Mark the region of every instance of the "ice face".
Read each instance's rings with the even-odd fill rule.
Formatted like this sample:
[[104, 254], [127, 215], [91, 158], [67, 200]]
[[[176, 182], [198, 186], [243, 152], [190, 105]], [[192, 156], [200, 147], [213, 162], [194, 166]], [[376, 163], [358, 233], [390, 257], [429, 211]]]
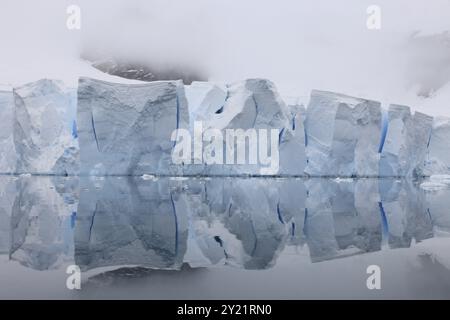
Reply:
[[181, 267], [186, 249], [187, 229], [186, 219], [181, 212], [176, 212], [176, 183], [166, 178], [153, 182], [147, 181], [137, 177], [129, 177], [121, 179], [114, 177], [104, 178], [84, 178], [80, 181], [81, 189], [77, 218], [77, 225], [75, 235], [75, 262], [83, 270], [87, 270], [100, 267], [132, 265], [138, 265], [158, 269], [177, 269]]
[[75, 100], [74, 91], [64, 87], [62, 82], [44, 79], [14, 89], [15, 113], [13, 124], [14, 142], [17, 158], [16, 173], [49, 174], [73, 174], [78, 172], [77, 143], [72, 133], [72, 126], [75, 121], [74, 114]]
[[430, 116], [417, 112], [412, 117], [409, 106], [391, 105], [389, 108], [387, 134], [381, 151], [380, 168], [380, 176], [384, 177], [419, 176], [424, 175], [424, 170], [427, 151], [427, 147], [430, 137], [433, 120]]
[[436, 117], [433, 122], [433, 126], [431, 136], [429, 142], [427, 159], [425, 169], [425, 173], [429, 175], [436, 174], [446, 174], [450, 173], [450, 118], [442, 117]]
[[334, 93], [314, 90], [311, 94], [311, 98], [306, 113], [307, 113], [305, 125], [306, 129], [307, 152], [308, 162], [306, 171], [309, 175], [338, 176], [378, 176], [378, 165], [379, 159], [378, 150], [381, 132], [381, 108], [379, 102], [356, 98]]
[[0, 173], [11, 173], [15, 172], [16, 162], [17, 162], [15, 149], [13, 137], [13, 129], [14, 107], [14, 101], [12, 92], [6, 91], [0, 91], [0, 119], [2, 119], [2, 124], [0, 127]]
[[[224, 89], [204, 83], [194, 83], [189, 90], [188, 98], [193, 121], [202, 121], [204, 130], [211, 128], [221, 130], [225, 136], [225, 129], [240, 129], [244, 130], [251, 129], [275, 129], [279, 130], [278, 144], [279, 148], [279, 170], [271, 174], [303, 175], [306, 162], [305, 153], [305, 140], [303, 122], [301, 112], [293, 115], [278, 94], [274, 84], [268, 80], [258, 79], [250, 79], [238, 83], [227, 85]], [[201, 167], [203, 173], [213, 175], [242, 174], [249, 174], [260, 175], [261, 163], [257, 164], [211, 165]], [[224, 146], [224, 154], [230, 151]]]
[[227, 98], [226, 88], [220, 86], [209, 82], [197, 82], [197, 81], [188, 86], [185, 86], [186, 96], [189, 106], [189, 110], [191, 125], [191, 129], [193, 126], [193, 121], [204, 121], [217, 112], [224, 104]]
[[164, 81], [138, 85], [129, 85], [109, 83], [88, 78], [80, 78], [78, 90], [78, 132], [80, 147], [81, 173], [91, 175], [131, 175], [154, 174], [177, 174], [181, 167], [173, 165], [171, 155], [174, 144], [171, 140], [172, 131], [179, 128], [188, 128], [189, 116], [182, 83], [178, 81]]

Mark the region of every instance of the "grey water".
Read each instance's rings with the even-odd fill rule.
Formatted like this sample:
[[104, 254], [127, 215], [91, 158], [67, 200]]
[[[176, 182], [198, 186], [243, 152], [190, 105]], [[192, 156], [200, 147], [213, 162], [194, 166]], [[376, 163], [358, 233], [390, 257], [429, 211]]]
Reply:
[[[427, 191], [420, 187], [421, 181], [396, 179], [246, 178], [94, 177], [20, 176], [0, 176], [0, 299], [9, 299], [312, 299], [450, 299], [450, 189]], [[67, 266], [78, 265], [82, 274], [81, 290], [67, 288]], [[368, 289], [368, 266], [380, 267], [381, 289]]]

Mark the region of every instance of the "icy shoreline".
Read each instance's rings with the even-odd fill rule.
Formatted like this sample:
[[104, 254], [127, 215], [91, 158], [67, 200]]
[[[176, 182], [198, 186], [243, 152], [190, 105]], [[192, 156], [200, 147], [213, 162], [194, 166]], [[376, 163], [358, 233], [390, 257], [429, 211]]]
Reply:
[[205, 129], [275, 129], [280, 131], [279, 145], [280, 163], [278, 174], [262, 175], [272, 177], [375, 178], [383, 177], [415, 179], [450, 173], [450, 119], [430, 116], [417, 112], [412, 114], [408, 106], [390, 105], [388, 110], [382, 109], [380, 102], [351, 97], [342, 94], [313, 90], [308, 106], [284, 103], [272, 81], [261, 79], [250, 79], [233, 84], [219, 85], [207, 82], [195, 82], [187, 86], [178, 81], [159, 81], [139, 84], [117, 83], [80, 77], [78, 89], [65, 87], [62, 82], [44, 79], [7, 91], [0, 92], [0, 111], [7, 125], [0, 130], [0, 146], [3, 152], [0, 161], [0, 173], [5, 174], [18, 174], [84, 176], [141, 176], [145, 174], [159, 176], [178, 176], [259, 177], [260, 165], [176, 165], [170, 160], [174, 147], [170, 135], [176, 129], [192, 130], [194, 121], [202, 121]]

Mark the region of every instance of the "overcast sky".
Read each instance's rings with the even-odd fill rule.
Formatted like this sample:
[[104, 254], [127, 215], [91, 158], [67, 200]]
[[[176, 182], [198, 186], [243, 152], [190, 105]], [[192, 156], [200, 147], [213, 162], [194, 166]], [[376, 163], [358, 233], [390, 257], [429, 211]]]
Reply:
[[[163, 68], [167, 66], [199, 70], [215, 81], [231, 82], [250, 77], [263, 77], [273, 80], [285, 96], [307, 96], [312, 88], [331, 90], [394, 103], [413, 104], [418, 110], [450, 114], [450, 105], [443, 105], [450, 97], [450, 89], [446, 82], [450, 76], [450, 36], [442, 33], [450, 30], [450, 0], [340, 0], [248, 0], [242, 1], [220, 0], [86, 0], [79, 1], [50, 0], [0, 0], [0, 34], [2, 41], [0, 53], [0, 84], [16, 85], [43, 77], [67, 79], [75, 79], [82, 67], [79, 63], [80, 54], [95, 54], [100, 57], [111, 57], [134, 61], [141, 61]], [[69, 31], [66, 27], [66, 7], [76, 3], [81, 9], [81, 30]], [[367, 30], [367, 6], [377, 4], [381, 9], [381, 30]], [[416, 96], [430, 86], [440, 89], [430, 99], [424, 99]]]

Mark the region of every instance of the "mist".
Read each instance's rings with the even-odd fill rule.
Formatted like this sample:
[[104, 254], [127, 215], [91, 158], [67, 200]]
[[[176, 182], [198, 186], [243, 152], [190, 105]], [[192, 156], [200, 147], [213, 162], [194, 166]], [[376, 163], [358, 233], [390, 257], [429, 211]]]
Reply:
[[[145, 65], [163, 73], [167, 70], [180, 70], [201, 75], [202, 79], [220, 82], [233, 82], [248, 78], [260, 77], [271, 79], [277, 86], [282, 95], [299, 97], [306, 103], [311, 89], [331, 90], [390, 103], [410, 104], [415, 109], [434, 114], [450, 114], [449, 105], [443, 105], [450, 95], [449, 45], [450, 15], [450, 0], [444, 0], [379, 0], [375, 2], [363, 0], [328, 1], [322, 0], [248, 0], [244, 2], [217, 0], [144, 0], [51, 1], [2, 0], [0, 14], [0, 33], [3, 43], [0, 53], [0, 84], [13, 86], [44, 77], [74, 80], [86, 67], [81, 58], [87, 58], [92, 61], [112, 59]], [[81, 8], [81, 30], [68, 30], [66, 26], [66, 7], [73, 3]], [[377, 4], [381, 9], [381, 30], [369, 30], [366, 26], [368, 5]]]

